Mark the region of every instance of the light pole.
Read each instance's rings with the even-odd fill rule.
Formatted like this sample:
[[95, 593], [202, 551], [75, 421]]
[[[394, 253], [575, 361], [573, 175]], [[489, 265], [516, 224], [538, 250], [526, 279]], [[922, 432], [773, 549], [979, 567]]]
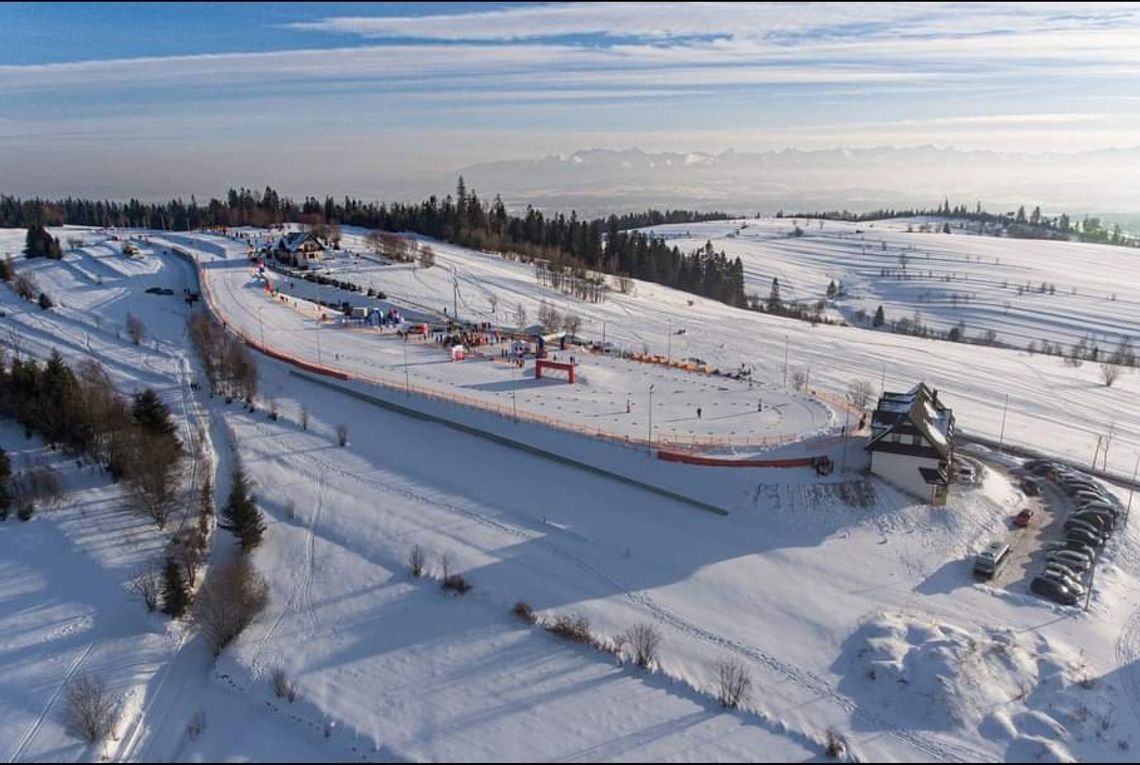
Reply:
[[1137, 459], [1132, 481], [1130, 488], [1128, 503], [1126, 509], [1124, 524], [1127, 525], [1128, 517], [1129, 517], [1133, 494], [1134, 487], [1136, 480], [1138, 471], [1140, 471], [1140, 453], [1137, 453]]
[[516, 394], [515, 390], [511, 390], [512, 400], [512, 412], [514, 421], [517, 422], [517, 409]]
[[880, 399], [882, 398], [885, 392], [885, 362], [880, 366], [882, 366], [881, 386], [880, 391]]
[[999, 453], [1003, 453], [1004, 433], [1009, 394], [1007, 393], [1005, 397], [1005, 402], [1003, 406], [1003, 415], [999, 440]]
[[671, 329], [671, 319], [667, 319], [667, 361], [671, 361], [671, 340], [672, 336]]
[[843, 433], [843, 451], [841, 472], [846, 473], [847, 443], [847, 439], [849, 427], [850, 410], [845, 408], [845, 423]]
[[783, 382], [783, 386], [786, 390], [787, 384], [788, 358], [788, 335], [785, 335], [785, 352], [784, 365]]
[[403, 337], [403, 348], [404, 364], [406, 388], [406, 396], [410, 397], [410, 384], [408, 367], [407, 356], [407, 349], [408, 335], [405, 333]]
[[649, 424], [648, 431], [648, 451], [651, 456], [652, 454], [652, 413], [653, 409], [652, 400], [654, 388], [654, 385], [650, 385], [649, 390], [649, 413], [648, 420]]
[[264, 328], [263, 323], [262, 312], [266, 306], [263, 305], [258, 308], [257, 313], [259, 321], [260, 334], [261, 340], [261, 346], [263, 353], [265, 349]]

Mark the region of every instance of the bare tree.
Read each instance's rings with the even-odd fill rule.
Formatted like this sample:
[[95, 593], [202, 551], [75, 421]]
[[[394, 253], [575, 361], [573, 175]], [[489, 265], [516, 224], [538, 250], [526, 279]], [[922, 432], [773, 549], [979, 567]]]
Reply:
[[492, 293], [488, 296], [488, 300], [490, 308], [490, 313], [493, 314], [496, 312], [497, 308], [498, 299], [496, 295]]
[[153, 613], [157, 607], [161, 586], [161, 580], [158, 572], [152, 564], [148, 564], [148, 568], [136, 578], [132, 584], [131, 590], [141, 597], [148, 613]]
[[163, 529], [175, 509], [176, 503], [180, 496], [182, 457], [181, 446], [177, 441], [164, 435], [150, 434], [135, 430], [128, 435], [127, 459], [124, 466], [130, 492], [137, 507]]
[[281, 698], [286, 698], [291, 703], [296, 700], [297, 693], [295, 684], [289, 680], [285, 672], [284, 668], [278, 666], [273, 669], [271, 673], [271, 686], [276, 697]]
[[623, 295], [632, 293], [634, 287], [634, 283], [633, 279], [626, 275], [618, 275], [618, 284], [619, 290]]
[[419, 255], [419, 263], [423, 268], [428, 269], [435, 265], [435, 251], [428, 245], [424, 245], [420, 248]]
[[798, 391], [802, 391], [805, 389], [807, 382], [807, 375], [805, 370], [801, 369], [796, 369], [792, 371], [791, 378], [793, 389]]
[[578, 314], [568, 312], [562, 316], [562, 325], [564, 330], [572, 337], [576, 336], [581, 324], [582, 319]]
[[450, 554], [446, 552], [444, 552], [439, 555], [440, 564], [442, 571], [444, 581], [448, 579], [452, 565], [452, 558]]
[[538, 320], [544, 332], [549, 332], [557, 329], [561, 322], [561, 316], [555, 307], [549, 304], [545, 301], [542, 301], [538, 313]]
[[145, 325], [139, 318], [128, 312], [126, 319], [126, 329], [128, 336], [136, 346], [140, 344], [145, 334]]
[[644, 669], [649, 669], [656, 663], [658, 650], [661, 642], [661, 633], [653, 626], [646, 623], [640, 623], [633, 626], [629, 631], [626, 636], [634, 654], [634, 659], [638, 666]]
[[1118, 377], [1120, 372], [1120, 366], [1114, 363], [1109, 362], [1105, 362], [1100, 364], [1101, 375], [1106, 387], [1111, 387]]
[[418, 578], [423, 574], [426, 561], [426, 554], [423, 548], [418, 544], [416, 544], [409, 555], [408, 561], [410, 570], [413, 576]]
[[66, 686], [65, 695], [64, 721], [68, 731], [90, 743], [95, 743], [107, 737], [113, 729], [117, 715], [116, 704], [109, 691], [106, 682], [100, 677], [84, 673], [74, 677]]
[[742, 703], [746, 702], [751, 686], [751, 679], [746, 667], [740, 660], [723, 656], [717, 663], [717, 697], [722, 706], [729, 709], [735, 709]]
[[197, 599], [195, 610], [197, 621], [216, 656], [245, 629], [268, 604], [268, 587], [263, 577], [257, 573], [247, 556], [240, 556], [222, 566], [205, 579]]
[[39, 292], [38, 287], [33, 279], [29, 276], [25, 274], [19, 274], [14, 277], [13, 288], [17, 295], [26, 300], [35, 300]]
[[521, 302], [517, 304], [515, 315], [516, 326], [520, 329], [524, 328], [528, 318], [526, 309]]
[[874, 390], [873, 386], [868, 380], [852, 380], [848, 387], [847, 393], [847, 397], [850, 403], [855, 407], [861, 410], [865, 409], [872, 397]]

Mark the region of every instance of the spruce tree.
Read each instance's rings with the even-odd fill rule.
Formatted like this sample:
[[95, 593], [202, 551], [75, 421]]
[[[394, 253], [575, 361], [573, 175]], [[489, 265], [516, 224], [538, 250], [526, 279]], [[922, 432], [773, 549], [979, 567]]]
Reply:
[[777, 312], [781, 311], [783, 307], [780, 295], [780, 290], [778, 278], [773, 278], [768, 304], [768, 310], [771, 312]]
[[9, 483], [11, 476], [11, 465], [9, 455], [0, 447], [0, 520], [7, 520], [11, 505], [11, 497], [9, 487]]
[[169, 409], [158, 396], [153, 389], [148, 388], [143, 392], [136, 395], [132, 409], [132, 419], [145, 430], [153, 434], [173, 435], [175, 428]]
[[189, 608], [190, 599], [181, 568], [173, 556], [167, 556], [163, 571], [163, 601], [162, 612], [174, 618], [181, 618]]
[[877, 309], [872, 322], [873, 327], [881, 327], [885, 321], [885, 317], [882, 305], [880, 305]]
[[222, 528], [235, 534], [238, 538], [243, 552], [249, 552], [261, 542], [266, 526], [252, 496], [249, 481], [243, 469], [239, 466], [235, 469], [231, 491], [227, 502], [222, 512], [224, 523], [217, 524]]

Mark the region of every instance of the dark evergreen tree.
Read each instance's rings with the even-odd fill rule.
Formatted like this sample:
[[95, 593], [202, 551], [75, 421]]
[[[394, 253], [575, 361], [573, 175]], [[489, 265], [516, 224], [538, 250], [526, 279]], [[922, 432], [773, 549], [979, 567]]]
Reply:
[[768, 301], [768, 311], [776, 313], [780, 312], [783, 308], [783, 306], [780, 294], [780, 290], [778, 278], [773, 278]]
[[173, 437], [175, 430], [175, 426], [169, 409], [153, 389], [148, 388], [143, 392], [136, 395], [133, 404], [131, 413], [133, 420], [147, 432], [154, 435], [168, 435]]
[[10, 459], [6, 451], [0, 448], [0, 521], [6, 520], [10, 512], [11, 502], [10, 482], [11, 476], [11, 464]]
[[252, 495], [249, 480], [243, 469], [239, 466], [234, 470], [233, 483], [228, 500], [222, 512], [223, 523], [217, 524], [222, 528], [233, 533], [237, 536], [243, 552], [249, 552], [259, 545], [262, 540], [266, 526], [263, 518]]
[[837, 287], [835, 281], [831, 280], [827, 288], [826, 295], [828, 299], [835, 299], [837, 292]]
[[883, 308], [880, 304], [876, 311], [872, 322], [872, 326], [877, 328], [882, 326], [885, 321], [885, 317]]
[[162, 612], [176, 619], [181, 618], [188, 610], [190, 603], [190, 595], [184, 579], [182, 569], [173, 556], [167, 556], [163, 570]]

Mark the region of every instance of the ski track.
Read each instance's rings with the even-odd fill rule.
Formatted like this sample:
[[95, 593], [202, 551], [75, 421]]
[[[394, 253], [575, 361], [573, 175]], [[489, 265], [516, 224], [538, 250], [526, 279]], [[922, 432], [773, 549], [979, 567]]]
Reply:
[[42, 711], [11, 755], [9, 759], [10, 763], [19, 761], [25, 751], [40, 729], [50, 713], [53, 707], [82, 664], [93, 649], [95, 644], [91, 642], [74, 660], [53, 693]]

